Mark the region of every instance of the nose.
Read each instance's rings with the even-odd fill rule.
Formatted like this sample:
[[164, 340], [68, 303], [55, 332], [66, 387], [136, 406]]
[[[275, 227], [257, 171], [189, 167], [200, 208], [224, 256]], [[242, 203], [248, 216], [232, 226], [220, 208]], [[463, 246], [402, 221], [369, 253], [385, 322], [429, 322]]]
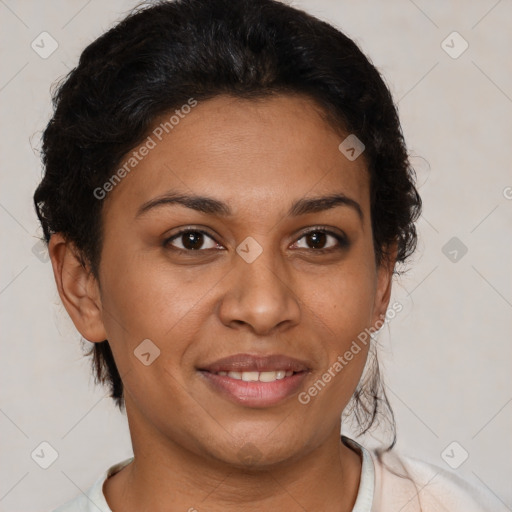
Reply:
[[259, 335], [267, 335], [278, 330], [284, 330], [299, 324], [301, 311], [299, 298], [294, 290], [293, 281], [283, 264], [278, 261], [278, 257], [269, 250], [263, 250], [256, 260], [249, 263], [237, 254], [234, 255], [233, 268], [229, 273], [226, 290], [221, 300], [218, 311], [219, 316], [224, 325], [234, 328], [246, 328]]

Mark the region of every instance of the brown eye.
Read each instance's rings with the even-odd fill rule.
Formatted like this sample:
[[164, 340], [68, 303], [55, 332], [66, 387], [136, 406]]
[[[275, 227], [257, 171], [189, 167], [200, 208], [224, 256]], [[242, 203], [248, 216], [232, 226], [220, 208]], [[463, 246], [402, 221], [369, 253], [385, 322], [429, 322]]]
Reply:
[[327, 241], [327, 235], [323, 232], [311, 232], [306, 235], [306, 243], [312, 247], [312, 248], [319, 249], [323, 249]]
[[299, 248], [311, 249], [320, 252], [344, 248], [348, 246], [348, 242], [346, 238], [336, 233], [321, 229], [315, 229], [303, 234], [297, 243], [304, 239], [306, 246], [300, 247]]
[[214, 248], [218, 245], [213, 239], [212, 237], [205, 232], [200, 230], [195, 230], [187, 229], [189, 230], [184, 230], [174, 235], [170, 238], [164, 241], [164, 246], [167, 247], [171, 246], [177, 250], [188, 251], [204, 250]]

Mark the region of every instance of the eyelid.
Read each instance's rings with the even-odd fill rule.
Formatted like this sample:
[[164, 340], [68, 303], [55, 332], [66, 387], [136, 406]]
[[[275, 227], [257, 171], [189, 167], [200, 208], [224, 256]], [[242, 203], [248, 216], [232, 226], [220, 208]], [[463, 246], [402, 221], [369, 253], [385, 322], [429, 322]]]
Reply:
[[[325, 226], [309, 226], [311, 227], [305, 228], [295, 235], [294, 244], [310, 233], [317, 232], [321, 232], [327, 235], [333, 236], [337, 240], [339, 247], [320, 249], [305, 249], [318, 253], [332, 251], [338, 249], [343, 249], [349, 245], [348, 237], [343, 232], [339, 233]], [[185, 233], [191, 232], [200, 233], [212, 239], [216, 244], [221, 245], [212, 234], [201, 228], [197, 228], [191, 226], [180, 229], [181, 230], [171, 236], [166, 238], [163, 243], [164, 247], [169, 246], [171, 242], [178, 238]], [[172, 247], [173, 250], [182, 252], [191, 253], [205, 252], [211, 249], [188, 250], [175, 247]]]
[[335, 231], [331, 228], [324, 226], [312, 226], [300, 231], [298, 235], [296, 235], [294, 244], [301, 240], [305, 236], [311, 233], [315, 233], [320, 232], [333, 237], [338, 241], [338, 247], [334, 247], [322, 249], [306, 249], [316, 253], [329, 252], [346, 248], [350, 245], [349, 239], [343, 231], [339, 232]]
[[348, 239], [344, 232], [341, 229], [339, 233], [330, 227], [319, 225], [314, 225], [316, 226], [311, 226], [299, 231], [295, 236], [299, 239], [304, 236], [312, 232], [324, 232], [324, 233], [343, 238]]
[[[191, 232], [196, 233], [200, 233], [208, 237], [213, 240], [216, 244], [221, 245], [217, 241], [214, 236], [207, 231], [201, 228], [197, 228], [189, 226], [181, 229], [181, 230], [174, 234], [169, 237], [166, 237], [163, 242], [163, 246], [167, 248], [171, 242], [178, 238], [183, 234]], [[189, 253], [205, 252], [207, 250], [201, 249], [203, 250], [195, 250], [197, 251], [183, 249], [176, 247], [172, 247], [173, 250], [178, 251]]]

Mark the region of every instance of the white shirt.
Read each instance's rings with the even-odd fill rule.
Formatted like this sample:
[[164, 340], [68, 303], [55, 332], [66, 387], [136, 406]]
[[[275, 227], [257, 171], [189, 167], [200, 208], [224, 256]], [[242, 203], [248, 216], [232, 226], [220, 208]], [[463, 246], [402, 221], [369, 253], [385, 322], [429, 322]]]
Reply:
[[[342, 435], [341, 438], [344, 443], [362, 456], [362, 469], [357, 497], [352, 512], [488, 512], [496, 508], [496, 499], [482, 487], [471, 485], [453, 472], [425, 462], [389, 451], [380, 460], [374, 451], [370, 451], [352, 439]], [[133, 457], [112, 466], [101, 475], [85, 494], [80, 495], [52, 512], [112, 512], [107, 503], [103, 491], [103, 485], [106, 479], [133, 461]], [[400, 474], [409, 474], [409, 479], [394, 475], [393, 471]]]

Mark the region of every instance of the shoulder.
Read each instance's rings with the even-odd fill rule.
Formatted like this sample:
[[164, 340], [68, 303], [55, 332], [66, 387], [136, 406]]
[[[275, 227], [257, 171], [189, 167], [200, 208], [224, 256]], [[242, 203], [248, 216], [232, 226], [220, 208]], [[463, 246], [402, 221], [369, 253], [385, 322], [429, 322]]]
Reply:
[[496, 507], [496, 498], [479, 483], [471, 483], [454, 472], [441, 467], [400, 453], [390, 452], [380, 455], [374, 450], [370, 452], [375, 466], [375, 492], [374, 503], [375, 509], [383, 512], [399, 510], [403, 512], [488, 512]]
[[106, 475], [102, 475], [88, 490], [54, 510], [51, 512], [93, 512], [91, 511], [111, 512], [103, 498], [102, 491], [103, 484], [106, 478]]
[[92, 485], [86, 492], [83, 492], [75, 498], [69, 501], [51, 512], [112, 512], [108, 505], [103, 492], [103, 485], [106, 479], [111, 476], [130, 463], [133, 459], [133, 457], [116, 464], [108, 468]]

